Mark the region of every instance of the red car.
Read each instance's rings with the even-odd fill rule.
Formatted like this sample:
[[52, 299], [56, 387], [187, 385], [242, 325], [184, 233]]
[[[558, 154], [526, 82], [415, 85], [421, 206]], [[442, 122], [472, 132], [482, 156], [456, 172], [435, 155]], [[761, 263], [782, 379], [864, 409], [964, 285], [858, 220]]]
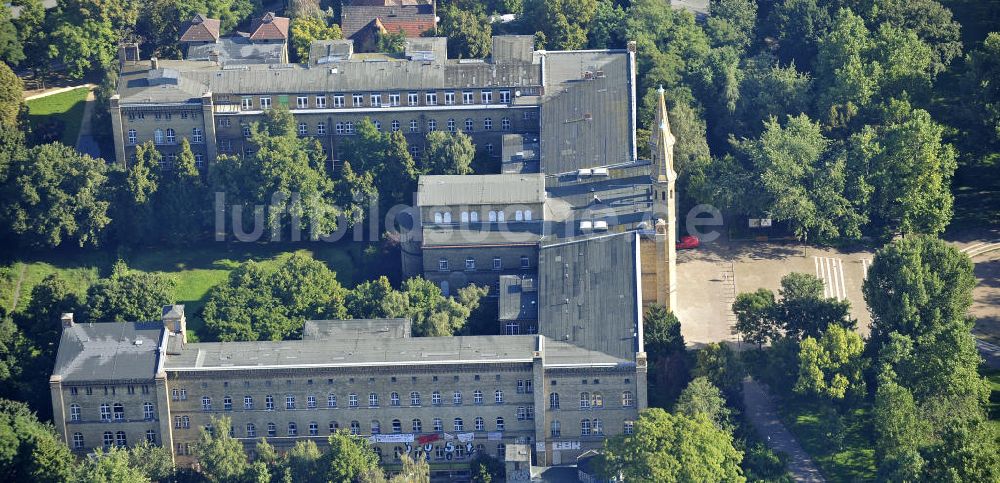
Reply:
[[698, 247], [700, 243], [699, 239], [697, 237], [689, 235], [681, 237], [679, 241], [676, 245], [676, 249], [693, 249]]

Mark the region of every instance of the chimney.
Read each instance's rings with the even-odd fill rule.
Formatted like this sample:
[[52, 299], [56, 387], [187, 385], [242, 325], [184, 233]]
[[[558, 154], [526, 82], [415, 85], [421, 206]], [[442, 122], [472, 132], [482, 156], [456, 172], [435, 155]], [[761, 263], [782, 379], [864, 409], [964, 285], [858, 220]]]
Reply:
[[158, 59], [155, 57], [151, 57], [150, 59], [151, 69], [154, 70], [158, 69]]
[[69, 328], [74, 326], [74, 313], [61, 313], [61, 322], [62, 328]]
[[183, 343], [186, 343], [186, 318], [184, 312], [184, 305], [164, 305], [162, 311], [162, 320], [166, 330], [180, 336]]

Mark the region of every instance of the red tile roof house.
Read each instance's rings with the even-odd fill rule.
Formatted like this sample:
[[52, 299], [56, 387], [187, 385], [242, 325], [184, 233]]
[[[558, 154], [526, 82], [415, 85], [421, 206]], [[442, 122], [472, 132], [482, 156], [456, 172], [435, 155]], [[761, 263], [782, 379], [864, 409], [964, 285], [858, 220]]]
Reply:
[[[237, 53], [241, 51], [241, 46], [247, 45], [251, 47], [268, 45], [279, 46], [275, 48], [263, 48], [268, 51], [261, 54], [260, 49], [247, 48], [250, 56], [262, 56], [272, 59], [268, 62], [288, 63], [287, 45], [289, 36], [289, 18], [276, 16], [273, 12], [269, 12], [253, 21], [249, 33], [238, 32], [231, 37], [220, 37], [220, 20], [209, 18], [202, 14], [197, 14], [186, 25], [180, 38], [181, 42], [187, 45], [188, 58], [196, 58], [211, 50], [215, 56], [226, 57], [227, 52]], [[218, 48], [206, 47], [210, 44], [219, 44]]]
[[377, 41], [377, 35], [383, 33], [397, 33], [402, 31], [407, 38], [420, 37], [426, 31], [436, 31], [436, 6], [434, 0], [344, 0], [342, 7], [341, 24], [344, 38], [354, 40], [356, 51], [372, 51]]

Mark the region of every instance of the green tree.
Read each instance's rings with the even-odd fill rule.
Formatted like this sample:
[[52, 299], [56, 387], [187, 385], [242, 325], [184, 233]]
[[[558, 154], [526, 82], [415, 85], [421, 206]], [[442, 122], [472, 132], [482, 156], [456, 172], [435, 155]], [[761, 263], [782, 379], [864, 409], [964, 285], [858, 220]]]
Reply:
[[924, 462], [919, 450], [922, 445], [922, 439], [927, 430], [921, 420], [911, 392], [890, 380], [880, 381], [875, 397], [872, 418], [875, 435], [875, 448], [878, 465], [878, 475], [882, 481], [919, 481]]
[[376, 471], [380, 471], [378, 465], [378, 456], [367, 439], [354, 436], [345, 431], [337, 431], [329, 436], [329, 450], [324, 454], [321, 463], [325, 471], [325, 478], [329, 481], [357, 481], [362, 475]]
[[710, 0], [709, 5], [710, 16], [705, 25], [715, 44], [732, 45], [744, 49], [754, 41], [757, 17], [757, 2], [753, 0]]
[[385, 275], [377, 279], [364, 282], [358, 285], [347, 294], [345, 304], [348, 312], [352, 318], [392, 318], [401, 316], [405, 313], [407, 302], [405, 295], [393, 289]]
[[918, 233], [935, 234], [941, 233], [951, 220], [953, 199], [950, 187], [952, 177], [957, 167], [956, 152], [952, 146], [944, 142], [944, 127], [934, 122], [927, 111], [912, 108], [907, 101], [891, 101], [883, 114], [884, 122], [878, 126], [867, 126], [852, 137], [851, 142], [862, 165], [862, 172], [868, 173], [863, 182], [871, 186], [870, 216], [874, 225], [885, 235]]
[[311, 440], [299, 441], [288, 451], [286, 455], [288, 467], [293, 481], [310, 482], [321, 482], [326, 481], [322, 473], [322, 454], [315, 442]]
[[1000, 32], [990, 32], [980, 48], [969, 53], [965, 61], [967, 68], [963, 77], [962, 89], [969, 94], [968, 98], [969, 108], [964, 118], [965, 123], [970, 125], [969, 148], [995, 158], [1000, 146], [1000, 84], [994, 81], [1000, 77]]
[[38, 146], [22, 152], [25, 157], [17, 159], [10, 167], [1, 191], [5, 202], [2, 211], [3, 218], [22, 244], [39, 247], [57, 247], [64, 241], [72, 241], [80, 246], [97, 245], [103, 230], [110, 220], [107, 214], [109, 203], [103, 199], [107, 169], [105, 161], [80, 154], [70, 147], [58, 143]]
[[785, 334], [797, 339], [807, 336], [817, 338], [832, 324], [852, 329], [856, 326], [856, 321], [850, 319], [849, 312], [850, 306], [849, 301], [823, 297], [824, 283], [818, 277], [804, 273], [794, 272], [782, 277], [779, 294], [781, 298], [777, 315]]
[[80, 308], [80, 302], [76, 294], [72, 292], [68, 283], [56, 273], [48, 275], [39, 283], [32, 288], [30, 301], [26, 307], [15, 316], [18, 325], [30, 340], [34, 342], [45, 355], [54, 361], [55, 355], [62, 329], [60, 319], [62, 313], [71, 313], [78, 312]]
[[605, 444], [605, 461], [603, 472], [607, 476], [622, 474], [627, 481], [646, 482], [714, 481], [741, 482], [746, 481], [739, 464], [744, 454], [733, 446], [733, 436], [727, 432], [719, 429], [704, 415], [693, 417], [668, 413], [658, 408], [643, 410], [635, 424], [634, 433], [608, 439]]
[[579, 49], [585, 46], [587, 42], [587, 32], [586, 28], [594, 17], [597, 7], [597, 0], [525, 0], [525, 17], [536, 32], [541, 32], [546, 40], [544, 47], [550, 50], [570, 50]]
[[135, 160], [124, 167], [124, 171], [114, 171], [112, 179], [117, 183], [120, 179], [120, 185], [116, 188], [113, 210], [114, 225], [117, 238], [123, 243], [140, 243], [151, 238], [155, 223], [154, 208], [156, 204], [155, 197], [160, 185], [162, 155], [151, 140], [136, 147]]
[[770, 342], [781, 336], [779, 322], [775, 317], [777, 306], [773, 292], [762, 288], [752, 293], [740, 293], [736, 298], [733, 304], [732, 309], [737, 319], [732, 332], [741, 335], [746, 342], [755, 344], [759, 347]]
[[40, 422], [32, 411], [24, 403], [0, 399], [0, 471], [12, 481], [72, 481], [75, 474], [75, 458], [67, 446], [51, 424]]
[[344, 303], [347, 292], [337, 280], [336, 273], [332, 271], [321, 261], [315, 260], [303, 253], [294, 253], [269, 264], [247, 261], [231, 272], [228, 281], [212, 289], [203, 311], [206, 326], [224, 341], [283, 340], [298, 334], [307, 319], [342, 319], [347, 315]]
[[22, 105], [23, 83], [6, 63], [0, 61], [0, 126], [6, 129], [16, 129], [18, 126], [18, 116]]
[[612, 49], [621, 48], [626, 45], [626, 12], [622, 6], [612, 0], [598, 0], [594, 16], [588, 28], [588, 47], [596, 49]]
[[475, 154], [475, 148], [469, 135], [459, 132], [453, 134], [442, 131], [434, 131], [427, 134], [424, 155], [421, 159], [420, 168], [421, 174], [440, 175], [463, 175], [472, 173], [471, 165]]
[[18, 65], [23, 68], [33, 69], [36, 78], [47, 62], [48, 36], [45, 26], [46, 10], [40, 0], [13, 0], [10, 5], [20, 7], [20, 13], [18, 18], [12, 21], [17, 30], [17, 35], [25, 56]]
[[357, 173], [371, 173], [374, 179], [378, 180], [379, 198], [383, 211], [398, 203], [407, 203], [414, 192], [416, 177], [416, 168], [402, 132], [383, 132], [376, 128], [370, 119], [365, 119], [356, 126], [356, 135], [343, 144], [343, 158], [350, 163]]
[[344, 38], [340, 27], [336, 24], [330, 24], [325, 15], [311, 15], [307, 16], [297, 17], [292, 20], [290, 28], [291, 43], [298, 60], [303, 63], [308, 62], [310, 44], [315, 41], [320, 40], [338, 40]]
[[817, 45], [821, 39], [825, 37], [830, 30], [832, 21], [827, 7], [817, 0], [777, 0], [774, 5], [767, 19], [760, 25], [769, 26], [766, 33], [778, 40], [778, 50], [780, 59], [785, 63], [792, 62], [807, 69], [812, 66], [817, 53]]
[[725, 398], [723, 398], [721, 391], [704, 376], [693, 379], [681, 393], [674, 407], [674, 413], [694, 418], [700, 414], [706, 416], [717, 428], [732, 434], [734, 428], [730, 419], [732, 411], [727, 407]]
[[87, 459], [79, 469], [79, 473], [76, 481], [83, 483], [102, 483], [106, 482], [125, 483], [147, 483], [151, 479], [139, 469], [131, 465], [129, 449], [124, 448], [112, 447], [107, 451], [97, 448], [95, 457]]
[[0, 61], [10, 65], [18, 65], [25, 57], [22, 44], [18, 34], [18, 30], [12, 21], [10, 8], [5, 5], [0, 6]]
[[472, 483], [498, 483], [505, 480], [505, 467], [504, 463], [482, 452], [477, 452], [471, 464], [473, 470]]
[[196, 165], [196, 160], [186, 137], [181, 144], [181, 151], [174, 169], [165, 172], [161, 175], [159, 188], [157, 192], [158, 229], [161, 238], [172, 244], [189, 244], [197, 241], [201, 238], [207, 223], [207, 211], [205, 207], [209, 204], [208, 194]]
[[772, 55], [761, 54], [744, 60], [743, 73], [739, 89], [740, 95], [733, 117], [733, 130], [738, 137], [758, 137], [766, 125], [765, 121], [771, 118], [782, 119], [809, 113], [812, 100], [812, 80], [808, 73], [798, 71], [794, 63], [783, 68]]
[[738, 354], [729, 345], [721, 343], [709, 343], [696, 352], [694, 366], [691, 372], [693, 377], [697, 378], [702, 377], [707, 378], [714, 386], [719, 388], [728, 400], [735, 400], [742, 391], [742, 382], [746, 372]]
[[174, 470], [173, 459], [169, 449], [146, 441], [143, 441], [137, 445], [130, 447], [128, 453], [130, 466], [137, 469], [150, 480], [155, 481], [165, 481], [173, 475]]
[[961, 25], [952, 18], [952, 12], [940, 2], [936, 0], [881, 0], [870, 3], [873, 8], [868, 11], [873, 24], [880, 25], [890, 24], [896, 27], [914, 32], [920, 40], [931, 48], [933, 61], [932, 72], [936, 74], [943, 72], [955, 58], [961, 56], [962, 46], [960, 33]]
[[650, 387], [651, 405], [657, 407], [668, 407], [676, 398], [689, 379], [689, 360], [681, 330], [681, 324], [675, 315], [660, 304], [652, 304], [643, 316], [644, 336], [644, 347], [647, 353], [649, 369], [648, 379]]
[[492, 43], [492, 27], [484, 14], [463, 10], [452, 4], [439, 8], [440, 21], [438, 25], [438, 35], [448, 37], [448, 50], [449, 58], [485, 58], [490, 54]]
[[375, 185], [373, 173], [369, 172], [358, 173], [354, 171], [350, 163], [345, 160], [340, 169], [340, 175], [335, 186], [336, 205], [341, 212], [344, 220], [351, 226], [359, 225], [366, 219], [370, 212], [369, 208], [378, 202], [378, 191]]
[[833, 324], [826, 329], [818, 340], [808, 336], [801, 341], [799, 352], [799, 376], [794, 388], [795, 392], [836, 400], [843, 400], [849, 393], [860, 397], [865, 391], [863, 373], [865, 360], [862, 356], [864, 344], [860, 336], [853, 330]]
[[125, 263], [119, 259], [113, 266], [110, 276], [99, 280], [87, 289], [87, 302], [88, 318], [92, 321], [102, 322], [107, 321], [153, 321], [160, 320], [163, 306], [172, 303], [175, 283], [172, 279], [160, 274], [131, 271]]
[[223, 416], [217, 418], [212, 416], [210, 429], [203, 428], [200, 432], [200, 439], [193, 450], [201, 468], [201, 472], [210, 482], [217, 483], [237, 481], [247, 472], [249, 465], [242, 443], [230, 435], [231, 419]]
[[472, 303], [478, 304], [479, 300], [473, 294], [485, 295], [485, 288], [477, 288], [472, 292], [468, 292], [462, 297], [464, 304], [453, 297], [445, 297], [438, 286], [426, 279], [415, 277], [404, 281], [402, 291], [407, 300], [406, 315], [413, 321], [412, 330], [414, 336], [424, 336], [431, 337], [452, 335], [460, 331], [464, 326], [473, 308]]

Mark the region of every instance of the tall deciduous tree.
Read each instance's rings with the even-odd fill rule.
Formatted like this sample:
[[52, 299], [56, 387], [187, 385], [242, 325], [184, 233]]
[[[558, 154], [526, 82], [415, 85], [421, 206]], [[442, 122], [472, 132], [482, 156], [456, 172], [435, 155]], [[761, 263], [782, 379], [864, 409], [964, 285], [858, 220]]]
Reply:
[[732, 434], [733, 425], [730, 419], [731, 411], [727, 406], [726, 401], [718, 387], [712, 384], [705, 376], [694, 378], [681, 393], [674, 407], [676, 413], [695, 418], [700, 414], [706, 416], [719, 429]]
[[545, 48], [552, 50], [568, 50], [579, 49], [585, 46], [587, 41], [587, 27], [594, 16], [597, 6], [597, 0], [525, 0], [525, 15], [536, 32], [541, 32], [546, 40]]
[[777, 306], [773, 292], [762, 288], [754, 292], [738, 294], [733, 304], [732, 309], [736, 316], [737, 321], [733, 329], [734, 333], [740, 334], [746, 342], [756, 344], [759, 348], [764, 344], [771, 342], [781, 335], [779, 321], [775, 318]]
[[344, 143], [342, 157], [351, 163], [354, 170], [359, 173], [372, 173], [373, 179], [377, 180], [383, 212], [395, 204], [409, 202], [415, 188], [416, 170], [413, 159], [408, 149], [406, 140], [401, 131], [383, 132], [376, 128], [370, 119], [366, 119], [356, 125], [357, 135]]
[[141, 470], [130, 465], [129, 450], [125, 448], [113, 447], [106, 451], [98, 448], [94, 457], [86, 460], [79, 470], [76, 481], [83, 483], [102, 483], [106, 482], [127, 483], [145, 483], [151, 481]]
[[299, 62], [306, 63], [309, 59], [309, 51], [310, 45], [313, 41], [322, 40], [338, 40], [344, 38], [340, 27], [336, 24], [330, 24], [327, 17], [321, 14], [296, 17], [291, 21], [290, 32], [292, 46]]
[[25, 57], [22, 44], [17, 29], [12, 21], [10, 8], [5, 5], [0, 5], [0, 60], [11, 65], [18, 65]]
[[50, 424], [40, 422], [32, 411], [23, 403], [0, 399], [0, 471], [12, 481], [74, 481], [75, 458], [65, 443]]
[[161, 175], [157, 198], [158, 223], [157, 229], [161, 238], [172, 244], [189, 244], [199, 240], [206, 227], [209, 202], [208, 194], [197, 167], [195, 158], [187, 138], [182, 141], [180, 156], [174, 168]]
[[339, 431], [332, 434], [328, 437], [329, 448], [321, 463], [325, 471], [325, 476], [328, 481], [358, 481], [362, 475], [379, 470], [378, 463], [379, 459], [367, 439], [356, 437], [345, 431]]
[[621, 474], [627, 481], [646, 482], [718, 481], [743, 482], [745, 478], [739, 465], [744, 454], [733, 446], [733, 435], [715, 427], [705, 414], [693, 417], [668, 413], [658, 408], [651, 408], [642, 412], [631, 435], [623, 435], [606, 440], [603, 473], [609, 477]]
[[242, 442], [229, 435], [231, 421], [229, 417], [211, 417], [211, 430], [202, 429], [199, 442], [195, 446], [194, 452], [201, 468], [201, 472], [210, 482], [219, 483], [237, 481], [246, 473], [249, 466]]
[[24, 157], [16, 160], [10, 167], [2, 187], [4, 206], [2, 212], [8, 226], [24, 245], [43, 247], [55, 247], [67, 240], [80, 246], [97, 245], [104, 229], [110, 221], [108, 214], [109, 203], [104, 198], [105, 184], [107, 180], [107, 166], [104, 161], [80, 154], [70, 147], [57, 143], [39, 146], [20, 152]]
[[492, 27], [484, 14], [460, 9], [452, 3], [439, 10], [440, 18], [438, 34], [442, 36], [448, 37], [448, 48], [449, 58], [485, 58], [490, 54], [492, 43]]
[[160, 274], [131, 271], [123, 261], [119, 260], [114, 265], [109, 277], [96, 282], [87, 290], [87, 307], [89, 320], [98, 322], [115, 321], [148, 321], [160, 319], [163, 306], [173, 302], [174, 281]]
[[799, 351], [799, 376], [794, 388], [795, 392], [836, 400], [843, 400], [849, 393], [859, 396], [864, 394], [864, 384], [863, 373], [865, 360], [862, 356], [864, 344], [859, 334], [850, 329], [834, 324], [826, 328], [819, 340], [807, 336], [801, 343]]
[[460, 132], [454, 134], [441, 131], [428, 132], [424, 157], [421, 159], [420, 170], [422, 174], [439, 175], [463, 175], [472, 173], [471, 165], [475, 154], [475, 148], [469, 136]]
[[19, 111], [22, 105], [23, 83], [20, 79], [5, 62], [0, 62], [0, 126], [6, 129], [16, 129]]
[[666, 407], [674, 401], [688, 380], [689, 360], [681, 330], [681, 324], [675, 315], [660, 304], [652, 304], [643, 316], [644, 334], [644, 345], [649, 361], [650, 403], [655, 407]]

